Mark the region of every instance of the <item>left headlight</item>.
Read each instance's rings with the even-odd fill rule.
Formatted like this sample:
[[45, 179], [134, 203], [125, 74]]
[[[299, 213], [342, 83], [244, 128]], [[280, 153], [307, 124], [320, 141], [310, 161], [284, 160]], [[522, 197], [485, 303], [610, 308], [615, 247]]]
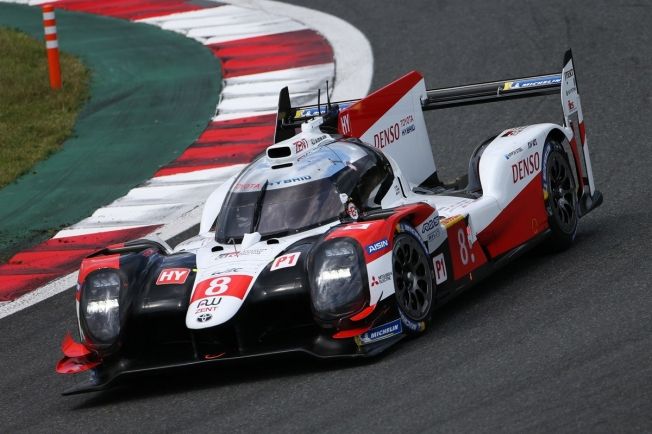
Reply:
[[93, 343], [109, 345], [116, 339], [120, 331], [120, 291], [123, 284], [123, 278], [117, 270], [111, 269], [103, 269], [89, 275], [84, 284], [81, 299], [81, 311], [84, 325], [83, 329]]
[[354, 313], [363, 307], [367, 297], [366, 284], [366, 270], [363, 260], [362, 252], [359, 246], [355, 241], [345, 238], [340, 238], [326, 241], [317, 248], [312, 257], [310, 272], [310, 285], [313, 308], [319, 318], [326, 320], [331, 320]]

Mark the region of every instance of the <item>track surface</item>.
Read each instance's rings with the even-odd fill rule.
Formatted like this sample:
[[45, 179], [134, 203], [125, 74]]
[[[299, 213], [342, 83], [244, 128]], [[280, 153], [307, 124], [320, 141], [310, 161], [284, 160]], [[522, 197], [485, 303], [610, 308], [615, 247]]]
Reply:
[[[287, 360], [181, 372], [140, 380], [132, 386], [100, 394], [61, 398], [58, 394], [72, 380], [53, 374], [60, 338], [73, 324], [73, 297], [69, 291], [0, 321], [2, 379], [0, 383], [0, 431], [70, 432], [98, 427], [102, 431], [187, 431], [191, 432], [254, 431], [443, 431], [652, 431], [652, 294], [650, 290], [650, 172], [649, 131], [652, 97], [649, 86], [652, 9], [650, 2], [615, 4], [611, 2], [492, 2], [391, 2], [334, 0], [327, 2], [303, 0], [299, 3], [345, 18], [369, 36], [375, 54], [375, 88], [411, 68], [423, 71], [430, 88], [559, 70], [564, 48], [573, 47], [596, 180], [605, 197], [605, 204], [582, 222], [575, 247], [560, 255], [531, 254], [439, 311], [428, 334], [406, 343], [372, 363], [321, 364], [308, 360]], [[560, 119], [558, 101], [553, 98], [461, 109], [428, 115], [437, 162], [445, 178], [464, 172], [471, 149], [493, 131], [525, 123]]]

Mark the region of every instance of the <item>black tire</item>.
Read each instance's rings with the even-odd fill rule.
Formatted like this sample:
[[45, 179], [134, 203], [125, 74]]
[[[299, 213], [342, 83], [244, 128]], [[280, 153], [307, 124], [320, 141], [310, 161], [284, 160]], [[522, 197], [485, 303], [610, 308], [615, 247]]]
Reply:
[[545, 203], [551, 235], [547, 243], [549, 248], [554, 251], [561, 251], [570, 247], [576, 236], [578, 224], [578, 203], [576, 182], [566, 153], [561, 144], [548, 138], [544, 147], [542, 162], [543, 189], [546, 193]]
[[425, 329], [425, 323], [430, 319], [434, 298], [434, 292], [435, 288], [430, 260], [423, 247], [422, 243], [411, 234], [405, 232], [395, 235], [392, 259], [392, 265], [395, 289], [396, 302], [403, 321], [408, 331], [419, 332]]

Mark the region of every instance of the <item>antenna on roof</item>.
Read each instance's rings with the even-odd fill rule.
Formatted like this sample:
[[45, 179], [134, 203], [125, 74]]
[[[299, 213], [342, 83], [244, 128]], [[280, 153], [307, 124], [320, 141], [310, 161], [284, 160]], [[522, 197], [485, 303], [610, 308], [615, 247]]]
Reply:
[[331, 105], [330, 101], [329, 88], [329, 82], [330, 81], [326, 80], [326, 87], [327, 99], [327, 103], [328, 111], [330, 112]]
[[318, 110], [319, 116], [321, 116], [321, 112], [320, 99], [320, 88], [318, 88]]

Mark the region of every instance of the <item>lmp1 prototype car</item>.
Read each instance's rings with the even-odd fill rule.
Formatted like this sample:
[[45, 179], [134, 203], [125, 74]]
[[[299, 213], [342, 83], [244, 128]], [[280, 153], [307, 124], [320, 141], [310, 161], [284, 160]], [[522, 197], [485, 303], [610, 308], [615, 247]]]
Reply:
[[[146, 239], [110, 246], [86, 258], [80, 266], [76, 298], [80, 343], [67, 336], [62, 345], [65, 356], [56, 366], [59, 373], [91, 372], [90, 378], [64, 393], [102, 390], [122, 375], [157, 369], [300, 351], [322, 358], [376, 355], [405, 337], [423, 332], [436, 307], [543, 240], [558, 250], [568, 247], [576, 235], [578, 219], [602, 203], [602, 196], [594, 184], [572, 56], [569, 50], [560, 73], [427, 91], [423, 77], [414, 71], [362, 99], [292, 109], [287, 87], [281, 91], [274, 144], [207, 198], [198, 235], [171, 249], [164, 243]], [[439, 181], [422, 111], [440, 108], [561, 92], [564, 126], [546, 123], [508, 128], [478, 146], [471, 155], [467, 179], [453, 186]]]

